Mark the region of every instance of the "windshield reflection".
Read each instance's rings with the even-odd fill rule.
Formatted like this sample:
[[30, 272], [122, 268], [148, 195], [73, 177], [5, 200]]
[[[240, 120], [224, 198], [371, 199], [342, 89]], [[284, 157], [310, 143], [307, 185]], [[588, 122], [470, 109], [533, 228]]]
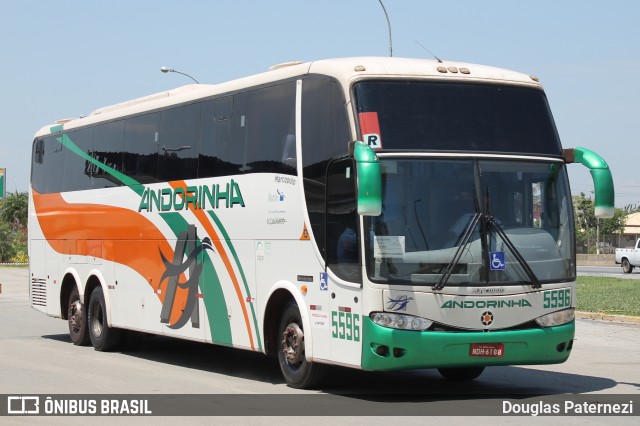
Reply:
[[573, 228], [570, 211], [571, 205], [565, 170], [560, 163], [527, 161], [424, 159], [400, 159], [382, 158], [383, 172], [383, 211], [380, 217], [365, 217], [366, 261], [369, 278], [374, 281], [404, 284], [441, 286], [528, 283], [534, 286], [546, 282], [570, 279], [576, 274], [572, 258]]

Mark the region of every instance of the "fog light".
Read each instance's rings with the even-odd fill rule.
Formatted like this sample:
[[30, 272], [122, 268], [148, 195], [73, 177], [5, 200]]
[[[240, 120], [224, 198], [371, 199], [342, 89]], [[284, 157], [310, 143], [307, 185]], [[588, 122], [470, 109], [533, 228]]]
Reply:
[[387, 346], [383, 345], [378, 345], [372, 344], [372, 346], [377, 346], [376, 347], [374, 347], [374, 351], [377, 355], [381, 356], [386, 357], [389, 355], [389, 349]]

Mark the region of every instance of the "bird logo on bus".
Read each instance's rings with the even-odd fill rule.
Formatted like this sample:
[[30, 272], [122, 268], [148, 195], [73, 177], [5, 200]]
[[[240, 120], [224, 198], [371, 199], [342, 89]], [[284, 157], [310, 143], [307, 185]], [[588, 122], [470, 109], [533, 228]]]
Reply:
[[[190, 225], [186, 231], [181, 232], [177, 241], [174, 253], [173, 261], [169, 261], [161, 251], [160, 255], [166, 270], [160, 278], [160, 285], [167, 278], [168, 282], [161, 312], [161, 323], [168, 324], [169, 329], [181, 329], [191, 318], [193, 328], [199, 328], [199, 312], [197, 300], [200, 276], [203, 268], [202, 253], [206, 250], [214, 250], [211, 240], [206, 236], [197, 246], [197, 237], [195, 225]], [[186, 303], [178, 320], [170, 325], [170, 317], [178, 289], [187, 289]], [[189, 278], [184, 282], [180, 282], [180, 277], [189, 269]], [[188, 255], [187, 260], [182, 261], [186, 253]]]
[[406, 295], [402, 295], [397, 298], [393, 298], [389, 297], [387, 303], [387, 310], [396, 312], [401, 311], [406, 311], [409, 303], [413, 298]]

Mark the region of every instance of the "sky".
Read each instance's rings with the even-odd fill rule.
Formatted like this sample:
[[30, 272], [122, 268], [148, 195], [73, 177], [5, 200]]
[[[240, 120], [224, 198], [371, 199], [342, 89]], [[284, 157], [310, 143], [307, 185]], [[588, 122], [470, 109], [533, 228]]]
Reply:
[[[192, 83], [187, 77], [174, 73], [160, 73], [162, 65], [187, 73], [202, 83], [213, 84], [266, 71], [272, 65], [285, 62], [356, 56], [389, 56], [388, 26], [379, 0], [117, 0], [101, 1], [61, 0], [0, 0], [0, 115], [5, 123], [0, 145], [0, 168], [7, 168], [6, 191], [27, 191], [29, 184], [31, 146], [36, 130], [59, 119], [83, 116], [98, 108]], [[606, 159], [614, 176], [617, 207], [640, 203], [640, 75], [640, 0], [535, 0], [459, 0], [453, 1], [411, 0], [383, 0], [391, 21], [394, 57], [432, 57], [419, 43], [442, 59], [489, 65], [537, 76], [544, 86], [564, 148], [583, 146], [595, 151]], [[588, 170], [577, 164], [569, 167], [572, 193], [592, 196], [593, 186]]]

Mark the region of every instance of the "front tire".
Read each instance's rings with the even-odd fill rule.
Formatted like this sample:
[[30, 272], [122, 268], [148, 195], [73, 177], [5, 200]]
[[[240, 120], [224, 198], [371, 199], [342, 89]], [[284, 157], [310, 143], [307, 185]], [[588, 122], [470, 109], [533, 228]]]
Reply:
[[289, 302], [283, 311], [278, 329], [278, 338], [280, 342], [278, 353], [278, 359], [281, 370], [288, 385], [294, 388], [312, 388], [321, 384], [327, 376], [329, 366], [316, 363], [308, 362], [305, 357], [304, 332], [300, 313], [298, 307], [294, 302]]
[[634, 266], [631, 265], [628, 259], [626, 259], [626, 258], [622, 260], [622, 268], [624, 273], [632, 273]]
[[81, 301], [77, 287], [74, 287], [70, 294], [67, 306], [67, 318], [70, 337], [74, 345], [81, 346], [86, 346], [90, 344], [90, 338], [88, 330], [88, 324], [86, 312], [86, 307]]
[[465, 368], [439, 368], [438, 370], [441, 375], [446, 379], [452, 381], [468, 381], [473, 380], [480, 376], [486, 367], [467, 367]]
[[120, 344], [122, 337], [122, 331], [108, 326], [106, 306], [103, 291], [101, 287], [96, 287], [93, 291], [89, 300], [88, 319], [88, 326], [90, 338], [92, 344], [96, 350], [105, 352], [113, 350]]

